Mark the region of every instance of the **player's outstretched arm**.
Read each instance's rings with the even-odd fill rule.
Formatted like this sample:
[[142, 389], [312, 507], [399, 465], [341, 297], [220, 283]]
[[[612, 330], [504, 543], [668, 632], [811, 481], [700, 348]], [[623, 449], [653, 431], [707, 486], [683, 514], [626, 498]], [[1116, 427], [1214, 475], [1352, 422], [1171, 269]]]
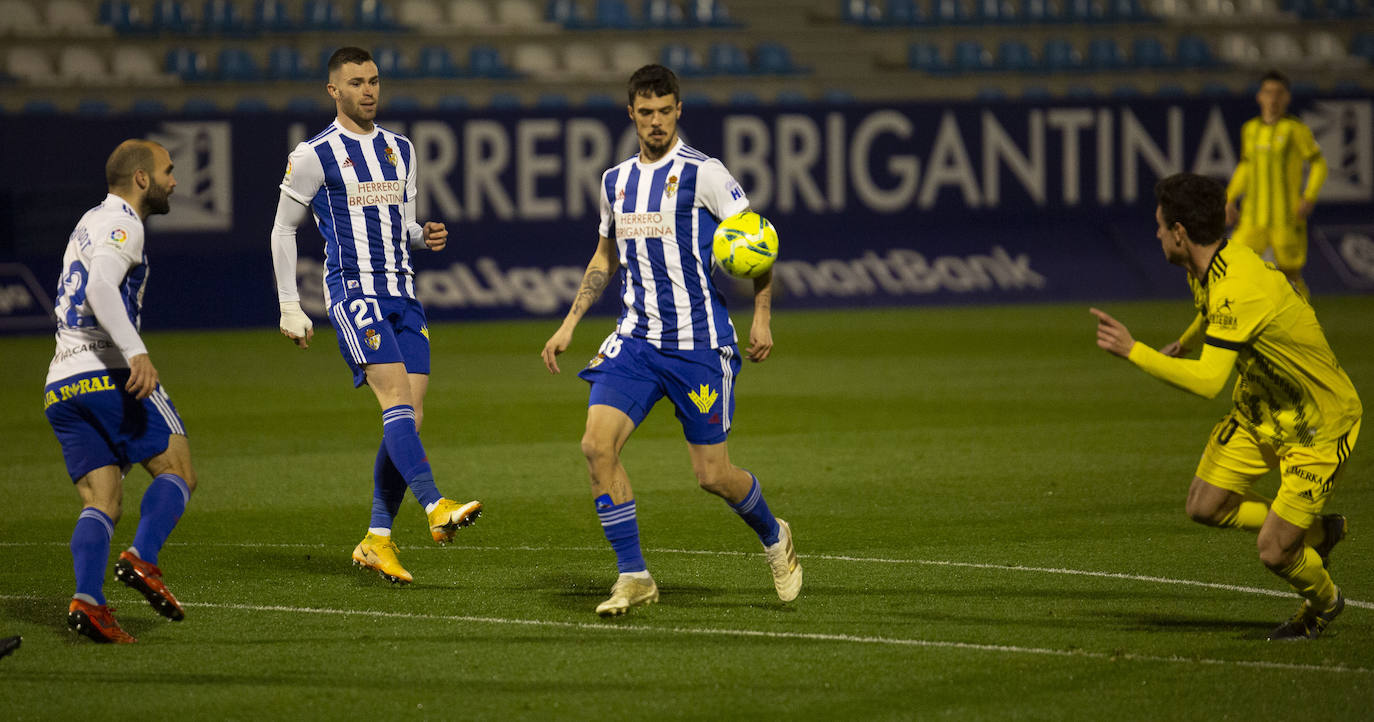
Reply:
[[570, 344], [575, 328], [590, 307], [600, 298], [611, 278], [619, 269], [618, 249], [615, 242], [605, 237], [600, 237], [598, 247], [588, 264], [578, 292], [568, 313], [557, 331], [548, 339], [541, 353], [546, 368], [555, 375], [560, 372], [556, 359]]
[[770, 357], [773, 344], [771, 329], [771, 306], [773, 274], [771, 270], [754, 280], [754, 312], [750, 330], [749, 345], [745, 355], [752, 362], [761, 362]]
[[297, 229], [309, 214], [307, 207], [283, 191], [280, 197], [271, 235], [271, 246], [280, 310], [279, 331], [302, 349], [307, 348], [313, 336], [313, 323], [300, 306], [296, 278], [297, 256], [296, 237]]
[[1237, 351], [1206, 343], [1199, 360], [1172, 358], [1133, 339], [1125, 326], [1105, 312], [1092, 308], [1089, 312], [1098, 319], [1097, 345], [1110, 353], [1126, 358], [1150, 375], [1182, 389], [1206, 398], [1214, 398], [1224, 386], [1237, 355]]

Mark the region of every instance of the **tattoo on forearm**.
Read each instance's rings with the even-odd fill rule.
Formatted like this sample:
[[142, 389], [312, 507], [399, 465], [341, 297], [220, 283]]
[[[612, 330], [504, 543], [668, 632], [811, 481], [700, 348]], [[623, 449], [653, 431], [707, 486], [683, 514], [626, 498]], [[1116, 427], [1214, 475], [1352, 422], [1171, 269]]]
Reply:
[[599, 299], [607, 284], [608, 278], [606, 271], [597, 269], [588, 271], [584, 276], [579, 291], [572, 308], [573, 312], [578, 313], [584, 312]]

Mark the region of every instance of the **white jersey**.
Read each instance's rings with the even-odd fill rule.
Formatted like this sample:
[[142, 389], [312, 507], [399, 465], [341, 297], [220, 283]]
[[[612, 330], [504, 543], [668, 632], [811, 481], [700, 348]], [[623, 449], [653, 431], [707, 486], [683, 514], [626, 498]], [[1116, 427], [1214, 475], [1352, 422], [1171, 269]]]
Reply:
[[117, 288], [126, 313], [135, 330], [140, 327], [142, 301], [148, 273], [147, 259], [144, 250], [144, 225], [135, 210], [120, 197], [109, 193], [102, 203], [84, 214], [70, 236], [65, 252], [54, 310], [57, 318], [56, 349], [45, 383], [51, 383], [84, 372], [129, 367], [124, 354], [107, 331], [100, 326], [86, 295], [92, 260], [98, 256], [113, 256], [125, 270]]
[[351, 296], [415, 297], [413, 274], [408, 245], [421, 233], [412, 216], [417, 177], [413, 146], [406, 138], [376, 125], [370, 134], [361, 135], [344, 130], [336, 121], [318, 135], [298, 145], [290, 155], [280, 190], [311, 209], [324, 240], [325, 261], [324, 286], [327, 307]]
[[671, 150], [655, 163], [643, 164], [637, 155], [606, 171], [602, 178], [600, 235], [617, 242], [621, 267], [623, 311], [616, 325], [619, 335], [645, 339], [658, 348], [673, 350], [712, 349], [736, 343], [736, 335], [723, 298], [712, 279], [712, 239], [719, 221], [749, 208], [749, 202], [742, 189], [721, 162], [683, 144], [680, 138]]

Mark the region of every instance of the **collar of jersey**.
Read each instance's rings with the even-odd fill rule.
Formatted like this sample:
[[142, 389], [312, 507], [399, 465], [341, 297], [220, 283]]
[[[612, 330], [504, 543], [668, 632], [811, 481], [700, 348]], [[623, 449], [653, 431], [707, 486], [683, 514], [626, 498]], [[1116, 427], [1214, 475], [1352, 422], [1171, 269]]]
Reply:
[[1214, 253], [1205, 272], [1200, 280], [1202, 286], [1206, 286], [1211, 275], [1212, 269], [1217, 263], [1218, 259], [1229, 243], [1229, 239], [1222, 239], [1217, 249]]
[[335, 119], [334, 124], [340, 134], [359, 141], [370, 140], [376, 136], [380, 131], [380, 127], [374, 122], [374, 127], [372, 132], [367, 134], [359, 134], [346, 129]]
[[636, 162], [641, 169], [651, 170], [659, 168], [670, 162], [677, 152], [684, 144], [680, 134], [676, 140], [674, 145], [659, 159], [651, 163], [644, 163], [637, 154], [636, 158]]
[[132, 215], [137, 218], [137, 214], [134, 208], [125, 200], [116, 194], [107, 192], [105, 203], [108, 203], [112, 201], [122, 206]]

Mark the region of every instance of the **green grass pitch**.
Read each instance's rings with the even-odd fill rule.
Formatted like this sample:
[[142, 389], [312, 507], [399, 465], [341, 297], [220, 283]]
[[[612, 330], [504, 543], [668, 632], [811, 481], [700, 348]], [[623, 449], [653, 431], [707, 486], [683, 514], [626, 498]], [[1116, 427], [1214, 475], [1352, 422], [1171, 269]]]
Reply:
[[[0, 636], [23, 634], [24, 647], [0, 662], [0, 708], [9, 719], [206, 718], [710, 718], [1369, 719], [1374, 677], [1374, 438], [1357, 444], [1330, 507], [1351, 517], [1351, 536], [1334, 554], [1333, 570], [1351, 605], [1317, 643], [1268, 643], [1262, 637], [1299, 603], [1257, 560], [1253, 536], [1196, 526], [1183, 516], [1184, 494], [1207, 433], [1230, 403], [1177, 392], [1096, 348], [1088, 304], [822, 313], [777, 310], [774, 359], [746, 367], [739, 381], [732, 459], [759, 474], [772, 509], [793, 524], [807, 582], [796, 604], [778, 603], [757, 541], [725, 504], [697, 489], [671, 408], [661, 405], [632, 438], [623, 458], [636, 488], [645, 554], [662, 590], [662, 603], [605, 621], [592, 614], [614, 577], [614, 562], [594, 514], [578, 444], [585, 416], [586, 386], [574, 375], [611, 328], [607, 318], [585, 320], [557, 378], [543, 370], [538, 353], [556, 321], [438, 325], [432, 329], [434, 368], [422, 433], [442, 491], [486, 502], [486, 515], [445, 549], [429, 541], [418, 506], [408, 497], [394, 532], [415, 585], [397, 589], [349, 565], [349, 553], [366, 528], [380, 416], [370, 392], [351, 389], [331, 331], [325, 328], [309, 351], [299, 352], [273, 330], [147, 334], [152, 356], [189, 429], [200, 485], [161, 559], [170, 586], [188, 606], [185, 622], [168, 623], [112, 578], [105, 586], [136, 646], [96, 646], [67, 632], [64, 617], [72, 576], [67, 544], [79, 506], [42, 413], [40, 389], [52, 347], [49, 336], [6, 338], [0, 424], [7, 461], [0, 473]], [[1338, 355], [1370, 404], [1374, 398], [1374, 297], [1320, 297], [1317, 310]], [[1145, 342], [1166, 344], [1190, 321], [1191, 307], [1180, 301], [1104, 304]], [[140, 468], [129, 475], [114, 551], [131, 542], [147, 476]]]

